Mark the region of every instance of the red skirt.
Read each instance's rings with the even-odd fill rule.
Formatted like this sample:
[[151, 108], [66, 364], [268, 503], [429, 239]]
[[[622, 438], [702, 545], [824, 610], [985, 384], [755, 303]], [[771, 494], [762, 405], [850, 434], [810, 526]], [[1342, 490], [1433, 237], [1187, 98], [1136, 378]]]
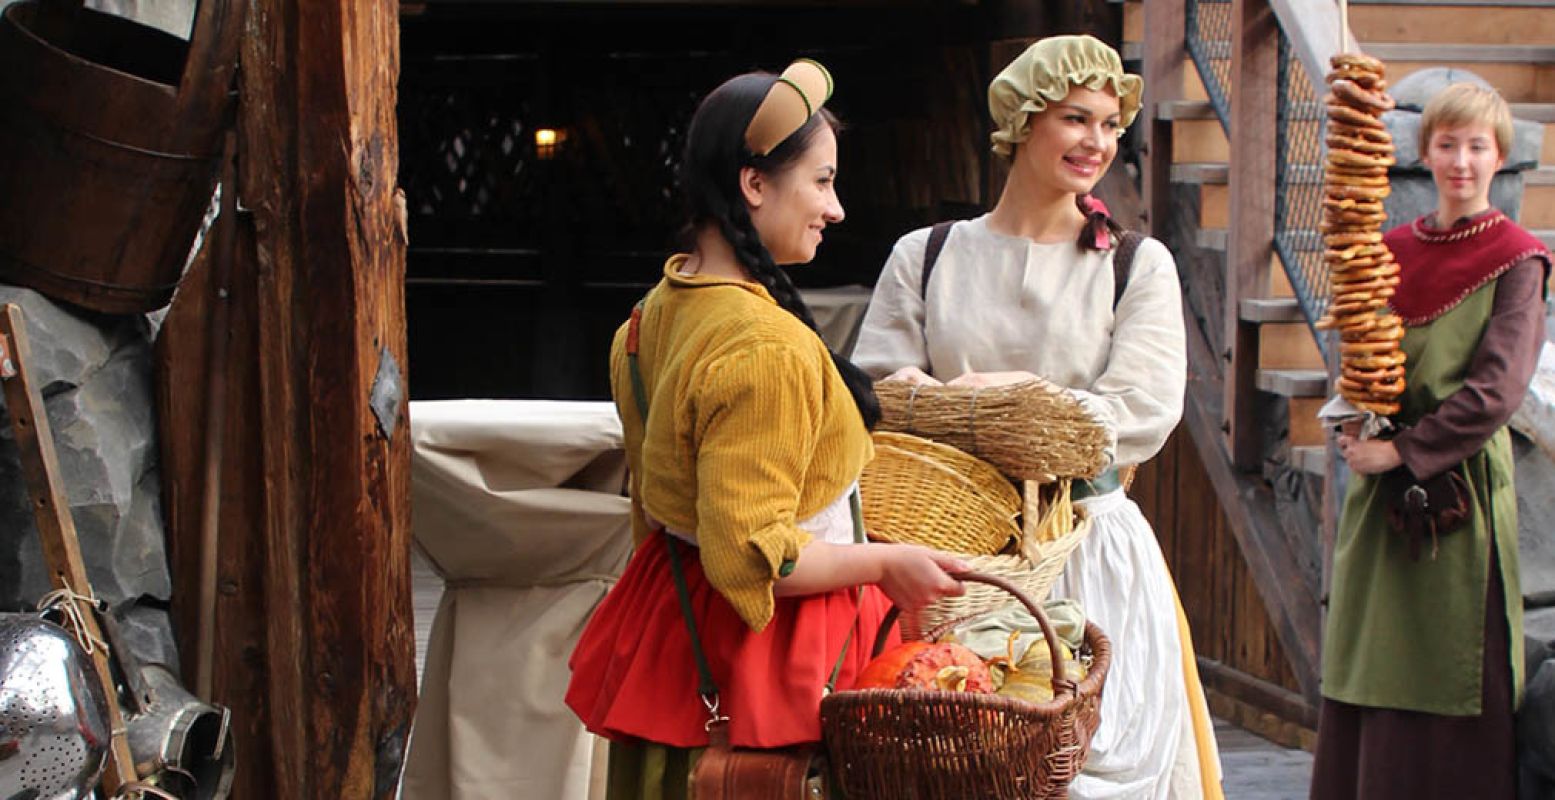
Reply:
[[[823, 689], [851, 628], [854, 632], [836, 686], [847, 689], [870, 659], [872, 642], [891, 603], [875, 586], [864, 587], [861, 607], [852, 588], [813, 595], [777, 598], [773, 618], [761, 632], [752, 632], [725, 598], [707, 582], [695, 548], [685, 545], [679, 549], [703, 647], [720, 694], [720, 712], [728, 716], [733, 746], [769, 748], [820, 741], [819, 708]], [[664, 533], [658, 532], [645, 541], [588, 622], [570, 660], [572, 675], [565, 701], [591, 732], [616, 741], [642, 740], [677, 747], [706, 747], [708, 713], [698, 694], [699, 678], [690, 639], [677, 597]], [[893, 630], [888, 647], [900, 640]]]

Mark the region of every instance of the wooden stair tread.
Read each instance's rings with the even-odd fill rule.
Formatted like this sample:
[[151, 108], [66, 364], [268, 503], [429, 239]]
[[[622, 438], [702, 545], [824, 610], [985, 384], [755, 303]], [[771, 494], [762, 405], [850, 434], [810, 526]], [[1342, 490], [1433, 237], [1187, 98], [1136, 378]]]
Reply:
[[1509, 103], [1514, 118], [1537, 122], [1550, 123], [1555, 123], [1555, 102], [1542, 102], [1538, 103]]
[[1265, 323], [1283, 323], [1302, 322], [1306, 320], [1296, 299], [1288, 297], [1258, 297], [1256, 298], [1243, 298], [1239, 305], [1239, 316], [1242, 321]]
[[1228, 182], [1229, 168], [1227, 164], [1221, 163], [1195, 162], [1197, 163], [1181, 163], [1171, 165], [1171, 181], [1178, 183], [1205, 184], [1224, 184]]
[[1158, 103], [1156, 109], [1156, 118], [1163, 120], [1209, 120], [1217, 118], [1211, 103], [1207, 101], [1185, 100], [1169, 100]]
[[1505, 62], [1522, 63], [1544, 63], [1555, 62], [1555, 46], [1514, 44], [1464, 44], [1366, 43], [1362, 42], [1362, 51], [1386, 62], [1464, 62], [1487, 63]]
[[1318, 445], [1295, 446], [1290, 449], [1289, 465], [1304, 472], [1322, 477], [1326, 474], [1327, 460], [1327, 447]]
[[1256, 386], [1260, 390], [1287, 397], [1321, 397], [1328, 395], [1329, 381], [1326, 371], [1318, 369], [1258, 369], [1256, 377]]

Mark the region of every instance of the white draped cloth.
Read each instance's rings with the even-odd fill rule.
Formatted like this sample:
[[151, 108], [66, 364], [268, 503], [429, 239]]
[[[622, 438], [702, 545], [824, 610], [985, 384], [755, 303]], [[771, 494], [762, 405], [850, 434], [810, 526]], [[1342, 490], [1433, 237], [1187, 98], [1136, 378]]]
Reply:
[[402, 790], [405, 800], [602, 799], [605, 749], [562, 703], [570, 673], [566, 663], [587, 619], [626, 564], [632, 550], [628, 500], [623, 495], [625, 460], [620, 424], [614, 406], [608, 402], [464, 401], [412, 402], [412, 521], [415, 543], [447, 584], [432, 629]]
[[[1113, 251], [1081, 251], [1073, 241], [1042, 243], [990, 231], [986, 216], [956, 224], [943, 246], [925, 300], [921, 280], [928, 228], [909, 233], [898, 241], [879, 279], [853, 354], [855, 362], [878, 378], [911, 364], [944, 381], [968, 372], [1028, 371], [1068, 389], [1116, 434], [1115, 467], [1141, 463], [1157, 453], [1180, 419], [1186, 381], [1186, 351], [1178, 276], [1170, 252], [1158, 241], [1146, 238], [1138, 247], [1124, 294], [1114, 310]], [[1102, 721], [1084, 770], [1070, 788], [1076, 800], [1201, 798], [1200, 768], [1197, 743], [1189, 707], [1175, 592], [1155, 535], [1135, 504], [1119, 490], [1081, 502], [1092, 512], [1093, 528], [1072, 556], [1052, 596], [1073, 598], [1111, 640], [1114, 655], [1102, 703]]]

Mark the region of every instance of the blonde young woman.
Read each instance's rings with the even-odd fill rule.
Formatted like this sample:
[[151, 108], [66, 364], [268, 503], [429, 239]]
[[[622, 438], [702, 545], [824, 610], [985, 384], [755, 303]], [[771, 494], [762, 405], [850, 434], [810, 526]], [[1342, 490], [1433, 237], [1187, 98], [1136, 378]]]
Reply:
[[1084, 771], [1070, 788], [1073, 798], [1181, 798], [1220, 797], [1218, 757], [1194, 663], [1187, 626], [1153, 530], [1119, 485], [1117, 469], [1143, 462], [1157, 453], [1180, 418], [1187, 375], [1179, 283], [1173, 258], [1160, 242], [1145, 238], [1137, 247], [1124, 285], [1117, 285], [1113, 261], [1121, 232], [1088, 195], [1116, 157], [1119, 136], [1140, 109], [1141, 78], [1124, 73], [1118, 53], [1092, 36], [1061, 36], [1036, 42], [996, 77], [989, 89], [993, 150], [1010, 161], [1009, 178], [993, 211], [951, 227], [925, 283], [924, 266], [931, 230], [917, 230], [899, 239], [880, 277], [853, 355], [856, 363], [879, 378], [985, 386], [1024, 380], [1044, 380], [1067, 389], [1103, 423], [1113, 438], [1111, 469], [1100, 479], [1077, 488], [1075, 498], [1092, 516], [1094, 528], [1072, 557], [1053, 594], [1075, 598], [1113, 641], [1114, 660], [1105, 691], [1102, 722]]
[[[1513, 711], [1521, 691], [1523, 658], [1522, 607], [1518, 565], [1518, 528], [1508, 421], [1523, 400], [1544, 340], [1544, 289], [1552, 260], [1543, 244], [1489, 204], [1490, 184], [1512, 144], [1512, 118], [1505, 101], [1491, 89], [1457, 83], [1436, 95], [1423, 110], [1419, 151], [1438, 188], [1436, 211], [1390, 231], [1385, 239], [1402, 270], [1390, 307], [1403, 319], [1406, 387], [1392, 438], [1363, 440], [1344, 434], [1337, 443], [1351, 474], [1339, 527], [1323, 652], [1323, 696], [1311, 797], [1323, 800], [1421, 798], [1516, 798]], [[1412, 543], [1389, 523], [1389, 512], [1412, 486], [1455, 472], [1468, 488], [1466, 523], [1432, 541]]]

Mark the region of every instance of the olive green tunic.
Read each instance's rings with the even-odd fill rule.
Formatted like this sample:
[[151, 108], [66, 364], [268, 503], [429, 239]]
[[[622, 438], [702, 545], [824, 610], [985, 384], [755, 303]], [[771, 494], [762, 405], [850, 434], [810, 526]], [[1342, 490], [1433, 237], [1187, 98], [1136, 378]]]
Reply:
[[[1407, 540], [1387, 526], [1386, 505], [1414, 481], [1404, 467], [1376, 476], [1352, 474], [1339, 526], [1323, 649], [1323, 696], [1349, 704], [1461, 716], [1479, 715], [1491, 536], [1498, 552], [1510, 638], [1510, 660], [1516, 697], [1522, 687], [1523, 631], [1512, 454], [1508, 432], [1503, 426], [1474, 454], [1457, 466], [1471, 488], [1471, 513], [1465, 526], [1439, 539], [1433, 559], [1431, 541], [1422, 543], [1420, 561], [1410, 559]], [[1428, 324], [1407, 329], [1401, 346], [1407, 356], [1408, 382], [1395, 422], [1411, 426], [1464, 386], [1466, 373], [1490, 318], [1497, 282], [1493, 280]]]

